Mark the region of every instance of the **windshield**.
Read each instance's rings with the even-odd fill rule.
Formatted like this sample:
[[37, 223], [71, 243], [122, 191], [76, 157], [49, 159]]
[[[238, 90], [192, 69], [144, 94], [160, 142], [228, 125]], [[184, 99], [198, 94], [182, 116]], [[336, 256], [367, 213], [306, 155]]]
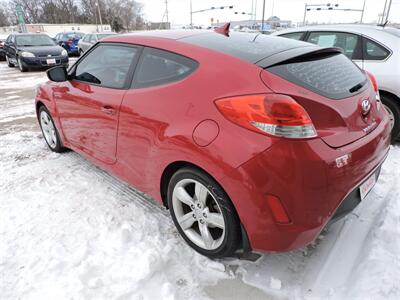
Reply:
[[18, 46], [22, 46], [26, 47], [31, 46], [54, 46], [55, 44], [53, 40], [49, 37], [45, 35], [20, 35], [16, 36], [16, 43]]
[[113, 35], [114, 34], [109, 33], [111, 34], [97, 34], [98, 40], [100, 40], [106, 37]]
[[81, 39], [83, 35], [82, 33], [76, 32], [74, 33], [67, 33], [63, 36], [69, 39]]

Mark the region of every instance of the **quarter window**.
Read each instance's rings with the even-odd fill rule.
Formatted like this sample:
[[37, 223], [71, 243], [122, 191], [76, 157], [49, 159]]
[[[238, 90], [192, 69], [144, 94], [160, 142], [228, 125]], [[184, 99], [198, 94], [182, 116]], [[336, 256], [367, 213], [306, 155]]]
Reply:
[[197, 67], [198, 63], [191, 59], [177, 54], [152, 48], [145, 48], [142, 55], [141, 61], [135, 74], [134, 81], [134, 88], [141, 88], [169, 83], [178, 81], [190, 75]]
[[87, 36], [86, 34], [83, 40], [85, 42], [89, 42], [91, 37], [91, 34], [88, 34]]
[[94, 43], [93, 44], [97, 42], [96, 37], [96, 36], [95, 34], [91, 35], [90, 42], [90, 43]]
[[367, 60], [383, 60], [387, 58], [390, 54], [389, 50], [386, 49], [382, 46], [368, 39], [365, 39], [364, 59]]
[[85, 57], [83, 59], [76, 68], [75, 73], [75, 79], [77, 80], [86, 82], [111, 88], [121, 88], [125, 87], [131, 65], [136, 62], [138, 52], [138, 48], [129, 46], [109, 45], [99, 45]]
[[354, 34], [342, 32], [311, 32], [307, 39], [308, 42], [324, 47], [337, 47], [343, 50], [345, 55], [351, 59], [361, 59], [361, 51], [357, 50], [361, 47], [357, 47], [359, 42], [359, 37]]

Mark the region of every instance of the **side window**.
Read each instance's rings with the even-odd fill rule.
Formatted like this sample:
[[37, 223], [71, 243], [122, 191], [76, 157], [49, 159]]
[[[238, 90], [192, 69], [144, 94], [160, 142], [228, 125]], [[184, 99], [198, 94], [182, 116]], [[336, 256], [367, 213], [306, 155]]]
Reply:
[[306, 41], [323, 47], [337, 47], [342, 49], [347, 57], [351, 59], [361, 59], [360, 47], [358, 46], [359, 42], [359, 36], [354, 34], [342, 32], [311, 32]]
[[91, 34], [90, 43], [94, 43], [93, 44], [97, 42], [96, 36], [94, 33], [92, 36]]
[[15, 44], [15, 35], [12, 35], [10, 41], [11, 43]]
[[138, 48], [129, 46], [113, 45], [101, 44], [88, 54], [77, 66], [75, 70], [75, 79], [77, 80], [86, 82], [111, 88], [124, 88], [129, 72], [131, 65], [136, 62], [138, 54]]
[[86, 34], [83, 40], [85, 42], [89, 42], [91, 37], [91, 34], [87, 34], [87, 36]]
[[375, 42], [371, 40], [364, 38], [364, 60], [383, 60], [387, 58], [390, 54], [390, 51], [386, 49], [382, 46]]
[[301, 40], [304, 34], [304, 32], [291, 32], [293, 33], [288, 33], [280, 35], [279, 36], [292, 39], [297, 40]]
[[141, 88], [169, 83], [181, 80], [189, 75], [197, 68], [198, 64], [196, 61], [180, 55], [165, 51], [153, 48], [145, 48], [142, 54], [140, 63], [135, 73], [134, 80], [134, 88]]

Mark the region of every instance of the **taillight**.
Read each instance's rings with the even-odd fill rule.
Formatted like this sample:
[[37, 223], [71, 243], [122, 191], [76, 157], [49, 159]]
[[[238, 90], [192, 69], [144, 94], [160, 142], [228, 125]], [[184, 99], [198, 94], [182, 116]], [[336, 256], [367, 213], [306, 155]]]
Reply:
[[367, 71], [366, 72], [371, 82], [375, 92], [378, 92], [378, 87], [377, 82], [375, 76], [371, 73]]
[[380, 108], [381, 103], [379, 91], [377, 82], [375, 76], [371, 73], [367, 71], [366, 72], [371, 83], [373, 87], [375, 92], [375, 96], [377, 103], [377, 108], [379, 112]]
[[220, 99], [215, 102], [218, 109], [225, 117], [234, 123], [241, 126], [256, 132], [265, 133], [276, 136], [290, 138], [312, 138], [317, 136], [314, 126], [309, 116], [303, 107], [290, 97], [286, 95], [278, 94], [259, 94], [255, 95], [247, 95]]

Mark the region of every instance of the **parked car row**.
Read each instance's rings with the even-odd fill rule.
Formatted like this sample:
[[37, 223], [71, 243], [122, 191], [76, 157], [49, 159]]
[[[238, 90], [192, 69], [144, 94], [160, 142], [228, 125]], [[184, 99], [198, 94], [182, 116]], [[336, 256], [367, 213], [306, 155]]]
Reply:
[[67, 51], [60, 46], [58, 46], [47, 34], [26, 34], [14, 33], [9, 35], [4, 44], [4, 48], [6, 60], [9, 67], [18, 67], [22, 73], [30, 69], [39, 68], [46, 68], [58, 65], [68, 66], [68, 62], [69, 60]]
[[0, 60], [5, 60], [6, 58], [5, 59], [4, 43], [7, 38], [6, 36], [2, 35], [0, 35]]
[[18, 67], [22, 73], [30, 69], [47, 68], [59, 65], [63, 65], [68, 66], [69, 58], [70, 55], [80, 55], [89, 49], [95, 43], [105, 37], [116, 33], [95, 33], [85, 34], [78, 32], [65, 32], [57, 34], [54, 38], [50, 38], [47, 34], [41, 33], [13, 33], [6, 37], [0, 36], [0, 60], [5, 59], [9, 67]]

